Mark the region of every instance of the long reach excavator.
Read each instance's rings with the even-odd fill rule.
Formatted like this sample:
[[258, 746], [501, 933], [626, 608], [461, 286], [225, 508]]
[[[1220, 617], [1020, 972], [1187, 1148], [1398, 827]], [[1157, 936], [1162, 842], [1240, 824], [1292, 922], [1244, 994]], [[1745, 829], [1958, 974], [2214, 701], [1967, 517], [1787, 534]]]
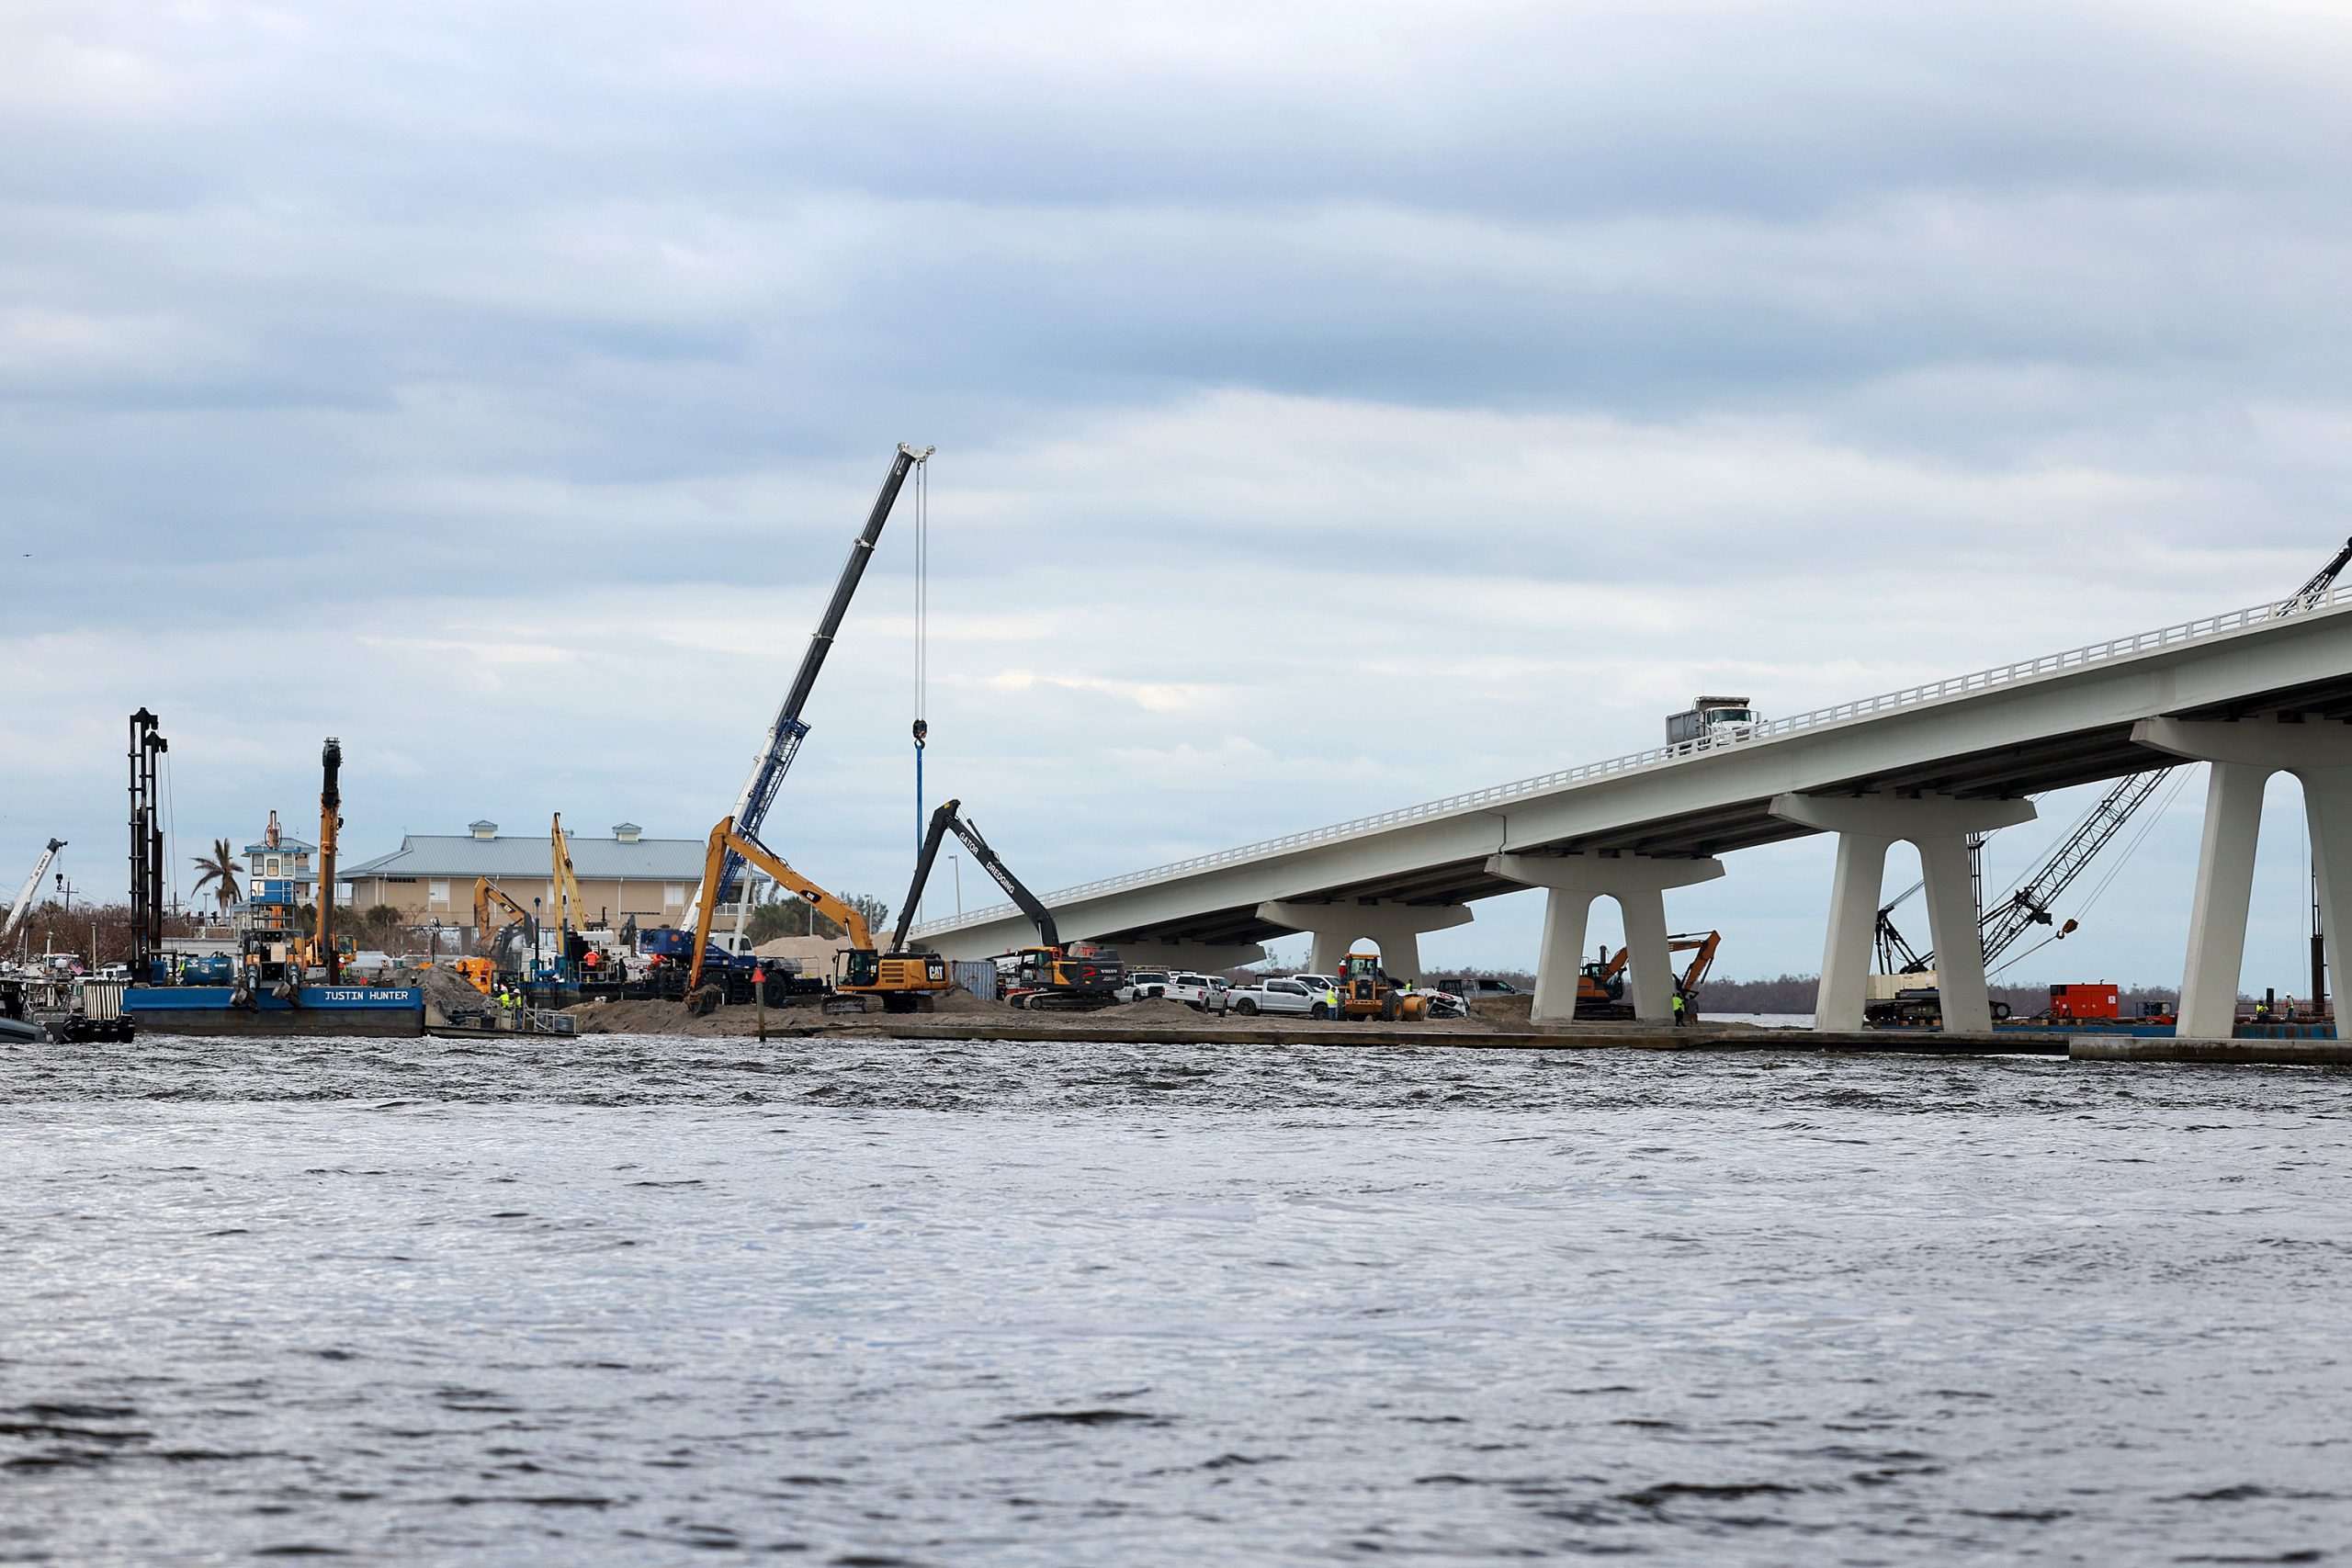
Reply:
[[893, 934], [892, 952], [903, 951], [925, 886], [946, 833], [953, 832], [1037, 929], [1041, 944], [1011, 953], [1004, 998], [1012, 1007], [1027, 1010], [1086, 1010], [1113, 1004], [1125, 976], [1115, 953], [1086, 943], [1063, 944], [1052, 912], [1010, 870], [978, 831], [960, 816], [960, 801], [950, 799], [932, 814], [910, 887]]
[[910, 953], [903, 949], [904, 920], [900, 921], [899, 937], [888, 954], [876, 953], [870, 923], [857, 908], [802, 875], [757, 840], [740, 830], [731, 816], [716, 824], [709, 837], [693, 945], [694, 959], [686, 987], [687, 1010], [695, 1016], [707, 1015], [725, 998], [721, 986], [703, 983], [712, 920], [718, 900], [713, 896], [729, 865], [748, 863], [841, 926], [849, 945], [837, 953], [832, 988], [837, 994], [858, 998], [879, 998], [886, 1011], [927, 1011], [932, 998], [952, 987], [946, 960], [934, 953]]

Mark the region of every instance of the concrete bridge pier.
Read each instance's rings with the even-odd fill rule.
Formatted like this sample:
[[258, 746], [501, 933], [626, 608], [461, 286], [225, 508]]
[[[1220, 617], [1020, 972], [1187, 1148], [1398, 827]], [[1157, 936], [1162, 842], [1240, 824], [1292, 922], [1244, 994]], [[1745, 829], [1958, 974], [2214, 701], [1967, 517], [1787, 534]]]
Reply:
[[1420, 934], [1454, 928], [1473, 921], [1473, 912], [1463, 905], [1423, 905], [1369, 899], [1319, 903], [1292, 900], [1269, 901], [1257, 907], [1259, 919], [1311, 934], [1310, 973], [1335, 976], [1351, 943], [1365, 939], [1379, 945], [1384, 969], [1392, 976], [1420, 984], [1423, 978], [1417, 939]]
[[2292, 773], [2302, 784], [2329, 963], [2339, 994], [2344, 990], [2340, 942], [2352, 931], [2352, 726], [2288, 715], [2232, 721], [2191, 721], [2157, 717], [2135, 723], [2132, 739], [2146, 747], [2211, 764], [2177, 1033], [2179, 1039], [2227, 1040], [2233, 1035], [2264, 792], [2273, 773]]
[[1531, 1016], [1539, 1022], [1573, 1020], [1590, 907], [1596, 897], [1611, 897], [1620, 905], [1629, 951], [1629, 982], [1638, 1020], [1670, 1020], [1675, 978], [1662, 892], [1721, 877], [1723, 863], [1712, 858], [1657, 859], [1636, 855], [1529, 855], [1505, 852], [1489, 858], [1487, 873], [1528, 886], [1547, 888], [1546, 912]]
[[1864, 1024], [1867, 987], [1887, 850], [1898, 838], [1915, 844], [1921, 859], [1945, 1032], [1987, 1033], [1992, 1028], [1978, 910], [1969, 871], [1968, 836], [2034, 819], [2036, 808], [2027, 800], [1968, 799], [1924, 793], [1917, 795], [1778, 795], [1769, 810], [1781, 819], [1839, 835], [1815, 1026], [1821, 1031], [1859, 1031]]

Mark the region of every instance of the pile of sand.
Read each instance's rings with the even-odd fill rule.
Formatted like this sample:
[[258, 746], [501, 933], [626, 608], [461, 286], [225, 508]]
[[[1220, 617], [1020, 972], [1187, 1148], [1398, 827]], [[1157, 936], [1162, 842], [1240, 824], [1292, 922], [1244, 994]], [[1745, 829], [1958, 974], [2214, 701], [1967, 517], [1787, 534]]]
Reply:
[[992, 1014], [1009, 1017], [1013, 1016], [1013, 1010], [1004, 1003], [980, 999], [962, 986], [956, 985], [945, 992], [935, 995], [932, 999], [931, 1010], [941, 1014]]
[[1532, 995], [1496, 995], [1477, 998], [1469, 1003], [1473, 1016], [1506, 1027], [1519, 1027], [1526, 1025], [1531, 1020]]
[[461, 1012], [474, 1012], [495, 1008], [494, 1002], [457, 972], [440, 965], [420, 967], [401, 983], [417, 986], [423, 992], [425, 1004], [446, 1019]]

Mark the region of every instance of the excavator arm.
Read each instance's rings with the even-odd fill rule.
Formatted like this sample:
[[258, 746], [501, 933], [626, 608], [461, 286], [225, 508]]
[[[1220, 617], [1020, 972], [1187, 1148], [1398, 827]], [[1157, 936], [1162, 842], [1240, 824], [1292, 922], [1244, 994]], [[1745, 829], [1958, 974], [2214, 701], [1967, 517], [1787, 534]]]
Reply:
[[478, 877], [474, 891], [474, 927], [478, 944], [486, 944], [491, 939], [492, 905], [503, 906], [518, 921], [529, 919], [529, 913], [487, 877]]
[[802, 875], [756, 840], [739, 831], [731, 816], [715, 826], [709, 837], [695, 932], [693, 963], [687, 987], [690, 993], [700, 985], [712, 921], [718, 902], [716, 895], [730, 854], [765, 873], [780, 886], [796, 894], [842, 927], [853, 950], [871, 952], [874, 946], [872, 929], [865, 916], [854, 906]]
[[1669, 939], [1673, 952], [1694, 952], [1694, 956], [1678, 980], [1678, 987], [1686, 997], [1694, 997], [1711, 969], [1721, 942], [1720, 931], [1711, 931], [1704, 933], [1680, 933]]
[[1057, 928], [1051, 912], [1010, 870], [977, 830], [959, 815], [960, 801], [950, 799], [935, 809], [930, 821], [910, 888], [893, 934], [891, 952], [903, 953], [907, 938], [928, 878], [945, 834], [953, 831], [969, 852], [1037, 928], [1044, 947], [1060, 949]]
[[559, 812], [551, 819], [551, 877], [558, 903], [559, 931], [566, 933], [582, 929], [585, 919], [584, 906], [569, 852], [568, 841], [560, 826]]

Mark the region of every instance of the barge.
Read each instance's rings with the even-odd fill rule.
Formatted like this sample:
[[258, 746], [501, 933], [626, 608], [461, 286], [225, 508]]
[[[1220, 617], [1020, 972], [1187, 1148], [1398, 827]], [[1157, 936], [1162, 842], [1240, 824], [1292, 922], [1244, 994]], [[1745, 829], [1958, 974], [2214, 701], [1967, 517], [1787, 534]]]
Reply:
[[231, 986], [133, 986], [122, 995], [122, 1010], [141, 1031], [182, 1035], [228, 1035], [415, 1037], [424, 1033], [424, 992], [418, 987], [300, 986], [280, 996], [274, 988], [243, 992]]

